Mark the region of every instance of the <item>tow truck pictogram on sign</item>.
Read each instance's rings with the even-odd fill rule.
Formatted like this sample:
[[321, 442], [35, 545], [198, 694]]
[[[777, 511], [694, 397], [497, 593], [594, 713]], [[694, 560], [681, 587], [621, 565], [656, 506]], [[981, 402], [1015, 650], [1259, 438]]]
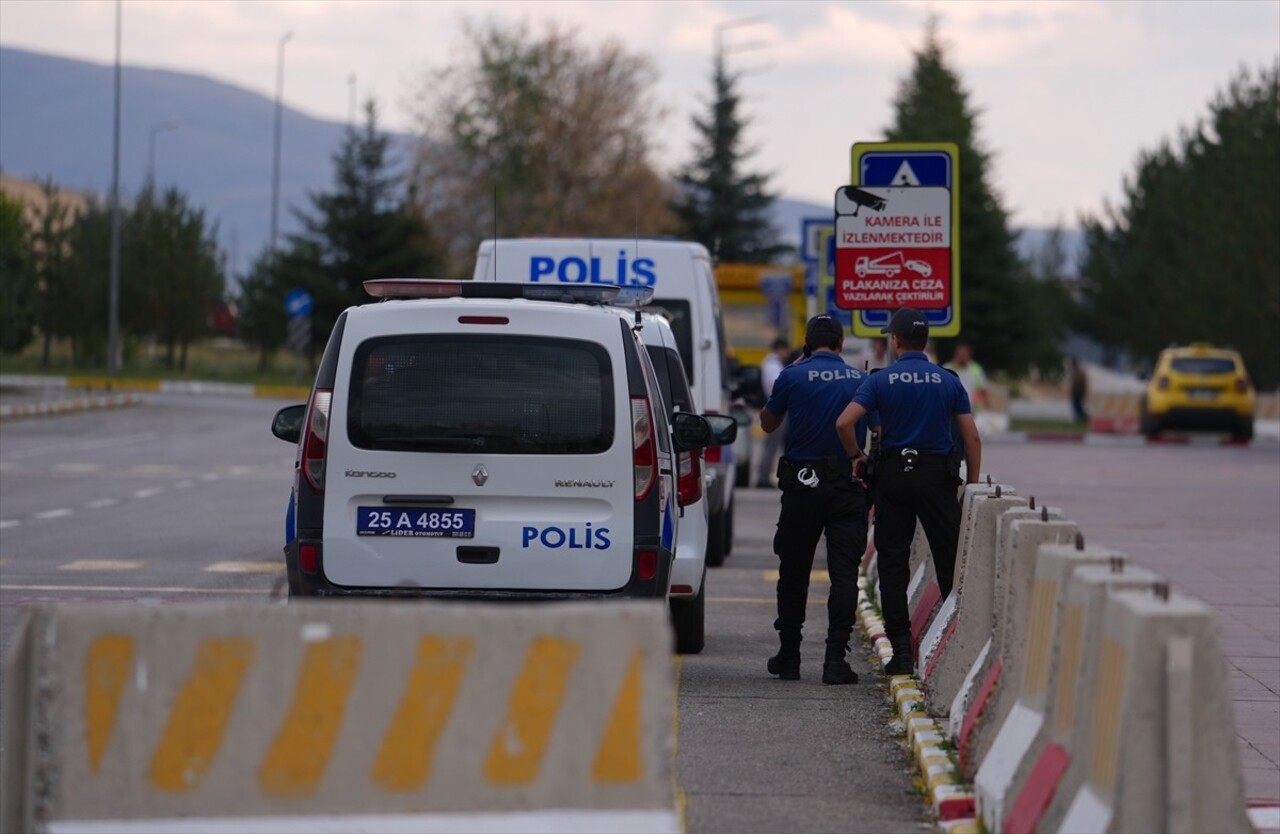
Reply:
[[924, 277], [930, 277], [932, 273], [932, 268], [930, 264], [924, 261], [916, 259], [906, 259], [901, 251], [896, 251], [873, 259], [867, 256], [858, 257], [855, 263], [855, 273], [861, 278], [873, 274], [894, 277], [905, 268], [915, 272]]

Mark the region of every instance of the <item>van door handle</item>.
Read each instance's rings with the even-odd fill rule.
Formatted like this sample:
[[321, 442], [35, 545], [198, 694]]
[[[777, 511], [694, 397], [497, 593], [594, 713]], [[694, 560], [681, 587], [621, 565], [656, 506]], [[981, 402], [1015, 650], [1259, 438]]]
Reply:
[[460, 546], [456, 548], [458, 562], [469, 564], [493, 564], [498, 562], [500, 551], [499, 547], [467, 546]]

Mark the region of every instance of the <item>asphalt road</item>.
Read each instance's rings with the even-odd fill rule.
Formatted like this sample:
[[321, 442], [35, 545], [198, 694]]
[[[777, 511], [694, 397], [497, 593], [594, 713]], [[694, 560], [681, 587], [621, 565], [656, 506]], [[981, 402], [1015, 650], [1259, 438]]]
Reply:
[[[292, 471], [293, 449], [269, 435], [269, 420], [280, 401], [147, 395], [143, 406], [0, 423], [0, 645], [7, 646], [21, 602], [39, 599], [166, 603], [205, 599], [269, 600], [270, 589], [280, 573], [284, 507]], [[906, 748], [891, 735], [882, 678], [863, 645], [855, 645], [853, 662], [864, 682], [848, 688], [820, 684], [821, 638], [805, 642], [802, 681], [782, 683], [766, 674], [763, 662], [774, 649], [771, 539], [778, 505], [775, 491], [740, 490], [734, 554], [708, 577], [708, 638], [704, 653], [682, 659], [679, 672], [677, 775], [692, 832], [917, 830], [926, 823], [923, 804], [912, 792]], [[1117, 548], [1171, 578], [1177, 586], [1217, 606], [1222, 617], [1250, 797], [1280, 799], [1280, 458], [1277, 448], [1140, 447], [1136, 448], [987, 444], [987, 470], [1080, 523], [1089, 542]], [[811, 590], [810, 635], [825, 630], [825, 584], [817, 573]]]

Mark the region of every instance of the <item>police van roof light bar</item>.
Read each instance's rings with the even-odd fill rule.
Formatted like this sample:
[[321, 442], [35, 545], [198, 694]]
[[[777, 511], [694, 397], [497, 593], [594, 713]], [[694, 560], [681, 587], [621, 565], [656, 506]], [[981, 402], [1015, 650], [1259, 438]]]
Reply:
[[651, 300], [653, 291], [651, 287], [621, 287], [606, 285], [535, 285], [513, 282], [463, 281], [400, 278], [396, 279], [376, 279], [363, 282], [364, 290], [372, 297], [383, 299], [448, 298], [528, 299], [569, 303], [602, 304], [631, 307], [643, 306]]

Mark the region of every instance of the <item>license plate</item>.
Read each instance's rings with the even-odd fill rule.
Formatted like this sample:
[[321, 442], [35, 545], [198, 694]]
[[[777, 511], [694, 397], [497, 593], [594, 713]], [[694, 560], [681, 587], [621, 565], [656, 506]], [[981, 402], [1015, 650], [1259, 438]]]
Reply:
[[1192, 388], [1188, 390], [1188, 394], [1192, 399], [1209, 400], [1216, 398], [1219, 392], [1218, 389], [1210, 388]]
[[357, 535], [365, 536], [417, 537], [440, 538], [474, 538], [475, 518], [475, 509], [388, 507], [358, 507], [357, 522]]

